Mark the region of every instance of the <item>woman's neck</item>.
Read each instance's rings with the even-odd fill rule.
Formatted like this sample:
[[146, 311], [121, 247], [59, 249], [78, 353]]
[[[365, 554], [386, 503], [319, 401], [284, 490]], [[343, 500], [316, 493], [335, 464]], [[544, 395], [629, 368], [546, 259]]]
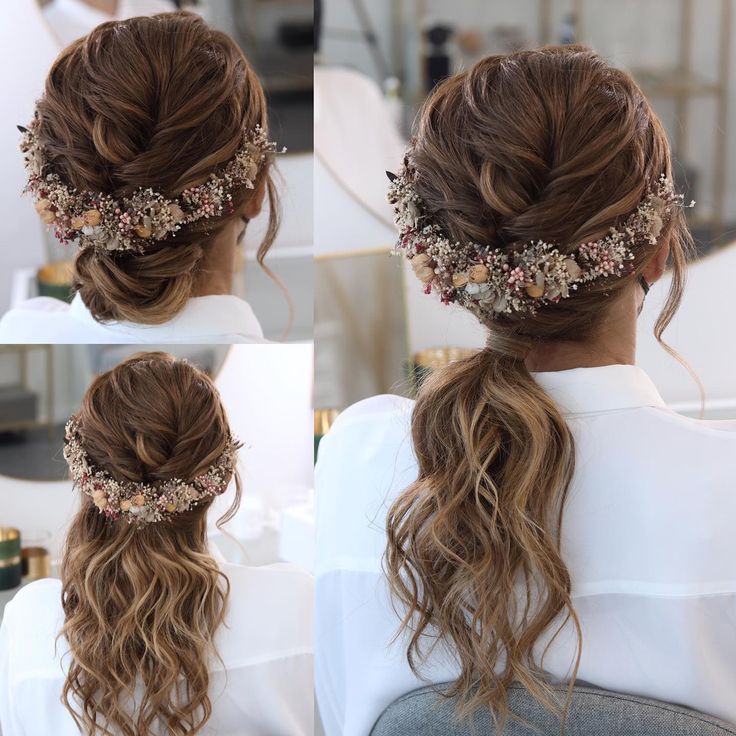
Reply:
[[197, 297], [215, 295], [231, 294], [233, 284], [235, 257], [238, 235], [242, 228], [242, 224], [235, 222], [231, 222], [204, 246], [204, 255], [203, 259], [192, 296]]
[[635, 344], [610, 345], [610, 343], [600, 344], [593, 342], [574, 343], [557, 341], [538, 345], [531, 350], [525, 361], [528, 370], [532, 372], [540, 372], [557, 371], [587, 367], [597, 367], [616, 364], [635, 365]]
[[526, 358], [525, 363], [529, 371], [536, 372], [561, 371], [575, 368], [594, 367], [617, 364], [634, 365], [636, 357], [636, 331], [637, 317], [641, 307], [641, 299], [636, 291], [632, 291], [629, 295], [625, 295], [614, 303], [593, 337], [584, 341], [564, 341], [558, 340], [539, 343], [532, 348]]

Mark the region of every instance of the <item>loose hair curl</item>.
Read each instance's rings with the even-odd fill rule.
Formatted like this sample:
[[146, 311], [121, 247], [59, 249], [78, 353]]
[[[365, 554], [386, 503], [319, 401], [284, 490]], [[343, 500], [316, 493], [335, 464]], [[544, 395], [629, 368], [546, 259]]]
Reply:
[[[61, 700], [85, 735], [151, 736], [164, 730], [173, 736], [192, 736], [200, 732], [212, 713], [209, 686], [215, 632], [224, 621], [230, 585], [207, 550], [206, 516], [213, 499], [164, 521], [137, 527], [122, 520], [109, 521], [85, 494], [67, 536], [61, 570], [64, 622], [61, 634], [68, 643], [71, 656]], [[188, 479], [199, 475], [219, 457], [229, 440], [228, 421], [214, 385], [202, 371], [163, 352], [137, 355], [95, 379], [84, 398], [78, 416], [85, 450], [94, 464], [117, 478], [152, 483], [172, 478]], [[236, 500], [217, 525], [232, 518], [240, 503], [240, 481], [235, 473]]]
[[[571, 578], [560, 551], [560, 530], [564, 503], [575, 465], [574, 439], [558, 407], [531, 376], [524, 361], [533, 345], [551, 341], [586, 341], [666, 241], [670, 245], [672, 280], [667, 302], [654, 328], [658, 342], [680, 303], [691, 238], [679, 212], [662, 232], [657, 245], [637, 251], [632, 275], [586, 286], [569, 299], [542, 307], [535, 316], [502, 315], [487, 324], [487, 348], [430, 376], [421, 389], [412, 416], [412, 436], [419, 469], [418, 477], [393, 504], [387, 519], [386, 573], [403, 614], [400, 631], [408, 634], [408, 662], [418, 673], [430, 642], [439, 639], [449, 642], [459, 661], [460, 675], [447, 694], [459, 697], [460, 713], [466, 715], [482, 705], [490, 707], [501, 728], [509, 714], [506, 692], [513, 681], [521, 682], [544, 706], [564, 717], [564, 711], [546, 682], [538, 646], [571, 621], [578, 638], [572, 681], [579, 666], [581, 635], [571, 596]], [[671, 177], [671, 156], [664, 128], [631, 77], [583, 46], [565, 46], [486, 57], [470, 69], [439, 84], [421, 110], [409, 157], [416, 171], [415, 188], [430, 215], [453, 239], [512, 250], [531, 239], [562, 243], [562, 249], [599, 238], [630, 215], [661, 174]]]
[[[261, 83], [240, 49], [228, 35], [208, 27], [201, 17], [187, 11], [103, 23], [65, 49], [54, 63], [47, 77], [44, 94], [37, 106], [39, 121], [37, 133], [55, 170], [75, 188], [126, 197], [139, 187], [150, 187], [170, 197], [204, 181], [232, 158], [242, 140], [243, 131], [259, 125], [267, 131], [267, 106]], [[268, 162], [263, 165], [252, 190], [241, 187], [233, 193], [234, 214], [190, 224], [171, 238], [149, 246], [145, 254], [80, 250], [74, 261], [73, 285], [97, 321], [124, 320], [142, 324], [161, 324], [171, 319], [183, 309], [203, 273], [208, 242], [242, 211], [243, 206], [264, 186], [269, 198], [269, 225], [257, 253], [257, 261], [270, 274], [263, 261], [280, 227], [278, 199]]]

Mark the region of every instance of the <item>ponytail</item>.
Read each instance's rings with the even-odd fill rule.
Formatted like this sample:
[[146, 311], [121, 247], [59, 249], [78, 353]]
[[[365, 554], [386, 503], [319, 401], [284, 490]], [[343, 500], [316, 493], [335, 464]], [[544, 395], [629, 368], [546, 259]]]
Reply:
[[522, 360], [528, 348], [518, 338], [494, 336], [493, 345], [430, 376], [421, 389], [412, 418], [412, 435], [419, 468], [418, 478], [393, 505], [387, 518], [388, 543], [385, 566], [393, 594], [404, 610], [399, 633], [408, 634], [408, 661], [417, 674], [424, 656], [425, 635], [451, 642], [460, 664], [460, 676], [446, 694], [459, 698], [461, 715], [467, 715], [480, 705], [489, 706], [502, 722], [509, 716], [506, 701], [508, 687], [516, 680], [554, 713], [561, 710], [543, 680], [541, 663], [534, 660], [535, 644], [553, 623], [558, 632], [569, 618], [575, 625], [580, 653], [580, 628], [572, 607], [570, 575], [560, 555], [560, 523], [563, 505], [574, 467], [574, 445], [572, 435], [556, 405], [534, 380]]

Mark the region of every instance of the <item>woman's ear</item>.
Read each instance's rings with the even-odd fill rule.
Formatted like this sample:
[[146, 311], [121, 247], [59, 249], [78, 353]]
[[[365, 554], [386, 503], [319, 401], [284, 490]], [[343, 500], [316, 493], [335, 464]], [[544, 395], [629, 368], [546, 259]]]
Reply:
[[642, 272], [642, 276], [649, 285], [653, 284], [661, 278], [665, 270], [670, 251], [669, 239], [662, 244], [655, 255]]
[[262, 210], [266, 192], [266, 182], [264, 179], [242, 208], [242, 214], [250, 220], [256, 217]]

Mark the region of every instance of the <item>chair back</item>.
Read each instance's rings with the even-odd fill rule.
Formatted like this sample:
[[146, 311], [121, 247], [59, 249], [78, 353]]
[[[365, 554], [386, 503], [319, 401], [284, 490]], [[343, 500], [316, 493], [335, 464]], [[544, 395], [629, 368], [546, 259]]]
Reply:
[[[715, 718], [684, 707], [636, 696], [605, 691], [588, 685], [575, 685], [564, 732], [566, 736], [723, 736], [736, 734], [736, 727]], [[372, 729], [371, 736], [497, 736], [490, 714], [481, 710], [474, 715], [473, 722], [458, 720], [455, 715], [455, 699], [438, 696], [449, 685], [445, 684], [422, 688], [400, 697], [385, 710]], [[560, 721], [535, 700], [529, 692], [520, 685], [513, 685], [509, 692], [509, 708], [520, 720], [508, 720], [502, 736], [560, 736]], [[554, 687], [564, 704], [567, 692], [567, 685]]]

